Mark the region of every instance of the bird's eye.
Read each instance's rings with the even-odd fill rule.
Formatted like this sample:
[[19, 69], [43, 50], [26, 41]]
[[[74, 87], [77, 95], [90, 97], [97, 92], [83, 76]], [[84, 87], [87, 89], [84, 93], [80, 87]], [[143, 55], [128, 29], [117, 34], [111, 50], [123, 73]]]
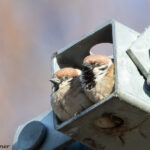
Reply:
[[66, 76], [65, 75], [64, 80], [68, 80], [70, 78]]
[[99, 63], [95, 63], [95, 67], [97, 67], [101, 65]]
[[102, 66], [98, 69], [100, 70], [104, 70], [108, 68], [108, 66], [106, 65], [104, 66]]

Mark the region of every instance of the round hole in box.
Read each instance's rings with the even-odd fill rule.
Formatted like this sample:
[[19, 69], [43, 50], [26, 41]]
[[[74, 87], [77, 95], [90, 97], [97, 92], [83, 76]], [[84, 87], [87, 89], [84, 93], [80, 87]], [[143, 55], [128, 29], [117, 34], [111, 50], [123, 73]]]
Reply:
[[113, 44], [111, 43], [99, 43], [101, 44], [97, 44], [93, 46], [90, 50], [90, 53], [93, 54], [98, 54], [109, 55], [107, 56], [113, 55]]
[[99, 118], [96, 120], [95, 121], [96, 126], [97, 126], [103, 129], [110, 129], [117, 128], [122, 126], [124, 122], [120, 117], [114, 116], [114, 115], [110, 113], [111, 114], [107, 113], [105, 114], [104, 114]]

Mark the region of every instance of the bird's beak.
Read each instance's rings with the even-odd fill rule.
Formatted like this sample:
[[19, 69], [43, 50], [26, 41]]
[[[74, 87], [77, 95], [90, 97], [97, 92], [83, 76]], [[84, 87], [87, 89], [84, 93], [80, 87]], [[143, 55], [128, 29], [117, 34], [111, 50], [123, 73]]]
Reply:
[[60, 85], [60, 80], [57, 78], [52, 78], [48, 81], [52, 81], [51, 82], [58, 85], [59, 83]]
[[85, 62], [85, 63], [82, 64], [84, 69], [92, 69], [92, 65], [90, 64]]

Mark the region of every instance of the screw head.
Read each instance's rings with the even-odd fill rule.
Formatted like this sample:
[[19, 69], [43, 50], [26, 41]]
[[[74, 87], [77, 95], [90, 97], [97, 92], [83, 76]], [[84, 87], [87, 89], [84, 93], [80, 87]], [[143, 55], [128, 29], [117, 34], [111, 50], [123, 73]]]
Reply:
[[42, 144], [45, 138], [46, 134], [46, 128], [44, 124], [43, 124], [39, 121], [33, 121], [29, 123], [24, 127], [19, 136], [17, 144], [19, 149], [24, 150], [34, 150]]

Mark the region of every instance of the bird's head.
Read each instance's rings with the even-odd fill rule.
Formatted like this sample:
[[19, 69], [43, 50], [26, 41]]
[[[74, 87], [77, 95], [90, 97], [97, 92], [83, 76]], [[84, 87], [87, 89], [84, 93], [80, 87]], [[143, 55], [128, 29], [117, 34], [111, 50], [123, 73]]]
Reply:
[[59, 89], [60, 86], [63, 87], [71, 83], [72, 79], [74, 79], [74, 78], [79, 76], [80, 74], [81, 76], [81, 71], [78, 69], [73, 68], [69, 67], [65, 67], [67, 68], [63, 68], [59, 70], [55, 73], [53, 78], [50, 79], [50, 80], [54, 85], [55, 91]]
[[92, 54], [94, 55], [90, 55], [84, 58], [83, 63], [83, 71], [88, 71], [86, 72], [91, 71], [94, 73], [94, 76], [98, 77], [96, 76], [100, 77], [104, 76], [107, 72], [112, 63], [111, 59], [107, 56], [99, 54]]

